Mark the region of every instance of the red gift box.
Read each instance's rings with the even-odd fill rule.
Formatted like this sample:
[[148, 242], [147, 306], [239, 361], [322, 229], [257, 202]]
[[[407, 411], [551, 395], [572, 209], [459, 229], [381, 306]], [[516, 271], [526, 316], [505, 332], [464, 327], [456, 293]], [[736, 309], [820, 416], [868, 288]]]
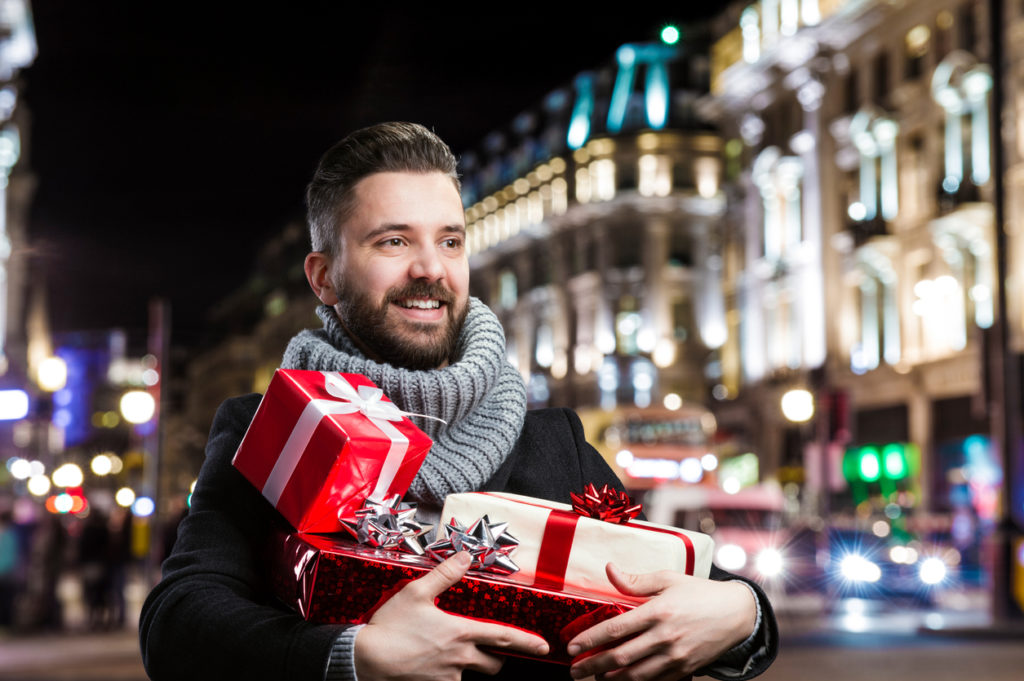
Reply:
[[[326, 624], [357, 624], [367, 622], [377, 607], [409, 581], [421, 577], [438, 564], [428, 558], [400, 552], [373, 548], [352, 542], [315, 535], [279, 533], [273, 537], [269, 558], [271, 581], [276, 596], [310, 621]], [[643, 601], [623, 596], [620, 601], [581, 591], [526, 584], [515, 580], [515, 576], [503, 577], [472, 571], [437, 598], [437, 606], [453, 614], [517, 627], [541, 636], [550, 644], [551, 653], [539, 660], [564, 664], [572, 662], [565, 645], [577, 634], [600, 622], [632, 609]]]
[[339, 518], [351, 518], [367, 497], [381, 498], [406, 492], [432, 443], [370, 380], [361, 375], [319, 371], [277, 370], [236, 453], [232, 464], [265, 496], [296, 529], [302, 532], [344, 532]]

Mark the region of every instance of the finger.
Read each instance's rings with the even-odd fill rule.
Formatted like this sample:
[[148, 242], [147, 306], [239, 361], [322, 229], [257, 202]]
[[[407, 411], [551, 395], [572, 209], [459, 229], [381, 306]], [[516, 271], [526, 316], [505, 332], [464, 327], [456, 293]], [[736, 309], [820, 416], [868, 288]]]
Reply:
[[658, 672], [646, 666], [647, 660], [643, 660], [643, 666], [637, 664], [625, 669], [621, 669], [595, 675], [596, 681], [618, 681], [624, 679], [642, 679], [646, 681], [690, 681], [691, 677], [680, 669], [669, 667], [662, 671]]
[[653, 625], [654, 620], [645, 607], [641, 606], [627, 612], [604, 621], [582, 632], [572, 639], [567, 646], [568, 653], [573, 656], [600, 646], [605, 645], [647, 630]]
[[674, 574], [666, 571], [661, 571], [652, 573], [636, 574], [623, 571], [612, 563], [607, 563], [606, 572], [613, 586], [623, 594], [635, 596], [653, 596], [672, 585]]
[[505, 651], [512, 651], [541, 656], [547, 655], [550, 650], [548, 643], [540, 636], [514, 627], [485, 622], [475, 621], [472, 639], [477, 645], [495, 648]]
[[[653, 643], [648, 635], [641, 635], [612, 648], [587, 657], [574, 663], [571, 668], [571, 672], [575, 679], [587, 676], [612, 672], [626, 668], [637, 669], [635, 665], [640, 664], [649, 675], [630, 675], [631, 678], [648, 678], [663, 669], [668, 659], [658, 654], [652, 655], [652, 647]], [[654, 659], [652, 664], [647, 663], [654, 658], [660, 658], [660, 661]]]
[[476, 648], [473, 658], [468, 660], [462, 668], [480, 672], [489, 675], [494, 675], [498, 673], [503, 665], [504, 661], [503, 657], [496, 655], [489, 654]]
[[409, 584], [405, 588], [421, 594], [432, 600], [436, 597], [461, 580], [468, 570], [472, 560], [468, 552], [462, 551], [447, 559], [433, 568], [430, 572]]

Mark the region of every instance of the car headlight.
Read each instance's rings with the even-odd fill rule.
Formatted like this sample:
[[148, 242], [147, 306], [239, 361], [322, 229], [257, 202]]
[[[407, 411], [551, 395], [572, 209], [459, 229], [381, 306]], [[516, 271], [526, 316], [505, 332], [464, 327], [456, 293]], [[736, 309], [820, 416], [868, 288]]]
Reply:
[[720, 567], [726, 570], [733, 571], [741, 569], [746, 565], [747, 559], [747, 554], [743, 548], [735, 544], [725, 544], [720, 547], [716, 554], [717, 562]]
[[881, 570], [877, 564], [858, 554], [849, 554], [843, 558], [840, 564], [840, 570], [843, 577], [849, 581], [854, 582], [864, 582], [873, 583], [878, 581], [881, 577]]
[[921, 562], [918, 574], [921, 582], [927, 585], [933, 585], [938, 584], [945, 580], [947, 573], [947, 568], [944, 562], [940, 558], [934, 557], [930, 557]]
[[768, 548], [759, 553], [755, 561], [755, 566], [758, 572], [766, 577], [777, 577], [783, 572], [784, 562], [781, 552], [772, 548]]

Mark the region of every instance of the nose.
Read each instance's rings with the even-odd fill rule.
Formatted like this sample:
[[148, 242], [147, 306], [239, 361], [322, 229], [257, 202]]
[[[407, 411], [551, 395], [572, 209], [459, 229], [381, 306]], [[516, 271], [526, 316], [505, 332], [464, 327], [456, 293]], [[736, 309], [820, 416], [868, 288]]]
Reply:
[[425, 279], [431, 281], [436, 281], [445, 277], [445, 268], [440, 256], [436, 249], [432, 247], [423, 247], [416, 250], [411, 261], [409, 271], [410, 277], [416, 279]]

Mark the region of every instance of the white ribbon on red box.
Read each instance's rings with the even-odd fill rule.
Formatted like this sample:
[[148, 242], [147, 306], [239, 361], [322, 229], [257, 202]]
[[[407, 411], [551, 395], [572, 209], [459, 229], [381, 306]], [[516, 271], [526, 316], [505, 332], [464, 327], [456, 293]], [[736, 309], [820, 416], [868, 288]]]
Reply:
[[321, 371], [325, 378], [325, 389], [334, 399], [320, 399], [312, 400], [306, 404], [263, 487], [262, 494], [276, 506], [282, 494], [322, 418], [328, 416], [361, 412], [392, 441], [375, 488], [369, 498], [382, 501], [400, 468], [409, 444], [409, 439], [390, 422], [399, 421], [406, 415], [415, 415], [404, 412], [391, 402], [383, 401], [383, 392], [380, 388], [362, 385], [355, 388], [338, 373]]

